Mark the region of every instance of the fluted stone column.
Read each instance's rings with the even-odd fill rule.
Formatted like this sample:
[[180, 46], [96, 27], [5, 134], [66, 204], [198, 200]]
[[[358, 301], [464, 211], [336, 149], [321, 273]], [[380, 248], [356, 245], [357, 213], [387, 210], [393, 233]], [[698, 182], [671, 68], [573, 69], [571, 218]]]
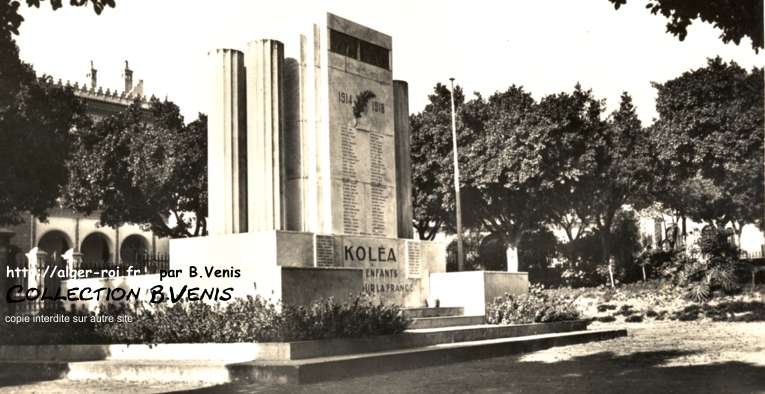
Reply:
[[266, 39], [248, 42], [246, 57], [247, 87], [247, 113], [248, 201], [248, 221], [250, 231], [280, 229], [286, 229], [286, 205], [284, 193], [286, 178], [283, 173], [285, 156], [284, 138], [285, 134], [284, 102], [284, 50], [282, 42]]
[[413, 226], [412, 222], [413, 214], [412, 199], [411, 142], [409, 122], [408, 91], [408, 84], [404, 81], [393, 80], [394, 104], [394, 129], [395, 143], [396, 177], [398, 238], [413, 239]]
[[247, 232], [247, 200], [246, 113], [244, 54], [240, 51], [229, 49], [218, 49], [209, 53], [212, 81], [210, 95], [211, 102], [208, 118], [208, 229], [211, 235]]

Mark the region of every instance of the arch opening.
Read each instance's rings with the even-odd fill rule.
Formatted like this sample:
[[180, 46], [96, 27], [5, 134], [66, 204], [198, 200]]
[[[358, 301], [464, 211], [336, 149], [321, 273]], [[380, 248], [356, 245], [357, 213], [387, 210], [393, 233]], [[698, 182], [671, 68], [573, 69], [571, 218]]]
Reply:
[[88, 235], [82, 242], [80, 250], [83, 255], [83, 265], [86, 267], [99, 267], [111, 263], [111, 256], [108, 238], [102, 233], [95, 232]]

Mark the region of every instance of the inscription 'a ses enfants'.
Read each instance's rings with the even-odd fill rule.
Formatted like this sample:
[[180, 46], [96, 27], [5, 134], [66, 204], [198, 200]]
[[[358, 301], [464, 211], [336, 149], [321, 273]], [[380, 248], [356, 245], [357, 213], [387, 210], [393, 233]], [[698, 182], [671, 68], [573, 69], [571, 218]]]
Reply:
[[[355, 96], [348, 92], [338, 92], [338, 99], [339, 103], [344, 104], [353, 105], [356, 99]], [[369, 101], [369, 107], [372, 111], [376, 113], [380, 113], [385, 114], [385, 107], [384, 103], [377, 101]]]

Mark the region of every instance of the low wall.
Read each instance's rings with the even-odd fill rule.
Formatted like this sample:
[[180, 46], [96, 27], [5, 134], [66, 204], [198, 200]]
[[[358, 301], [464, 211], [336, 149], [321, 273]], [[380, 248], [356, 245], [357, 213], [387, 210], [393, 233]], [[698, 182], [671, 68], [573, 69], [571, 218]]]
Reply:
[[482, 271], [465, 271], [461, 272], [435, 273], [430, 274], [431, 297], [438, 300], [441, 307], [464, 307], [464, 315], [485, 315], [487, 305], [495, 299], [507, 293], [512, 294], [520, 294], [528, 292], [528, 274], [524, 272]]

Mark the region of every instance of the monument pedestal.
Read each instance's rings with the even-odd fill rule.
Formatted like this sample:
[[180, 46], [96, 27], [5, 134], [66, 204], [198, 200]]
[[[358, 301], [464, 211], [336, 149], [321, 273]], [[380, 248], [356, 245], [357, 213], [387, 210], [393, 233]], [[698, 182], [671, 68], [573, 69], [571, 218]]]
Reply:
[[429, 295], [431, 273], [443, 272], [444, 249], [441, 243], [367, 236], [325, 235], [302, 232], [272, 230], [266, 231], [171, 240], [170, 245], [171, 270], [181, 270], [178, 279], [170, 278], [167, 283], [175, 287], [185, 285], [207, 289], [219, 289], [232, 288], [231, 295], [235, 298], [257, 295], [275, 301], [293, 304], [306, 304], [317, 299], [331, 297], [342, 300], [364, 293], [376, 301], [413, 307], [424, 305]]
[[430, 275], [430, 294], [433, 299], [438, 299], [441, 307], [463, 307], [465, 315], [485, 315], [486, 307], [498, 297], [502, 297], [505, 294], [523, 294], [527, 292], [529, 287], [528, 274], [524, 272], [482, 271], [462, 271], [464, 272], [434, 273]]

